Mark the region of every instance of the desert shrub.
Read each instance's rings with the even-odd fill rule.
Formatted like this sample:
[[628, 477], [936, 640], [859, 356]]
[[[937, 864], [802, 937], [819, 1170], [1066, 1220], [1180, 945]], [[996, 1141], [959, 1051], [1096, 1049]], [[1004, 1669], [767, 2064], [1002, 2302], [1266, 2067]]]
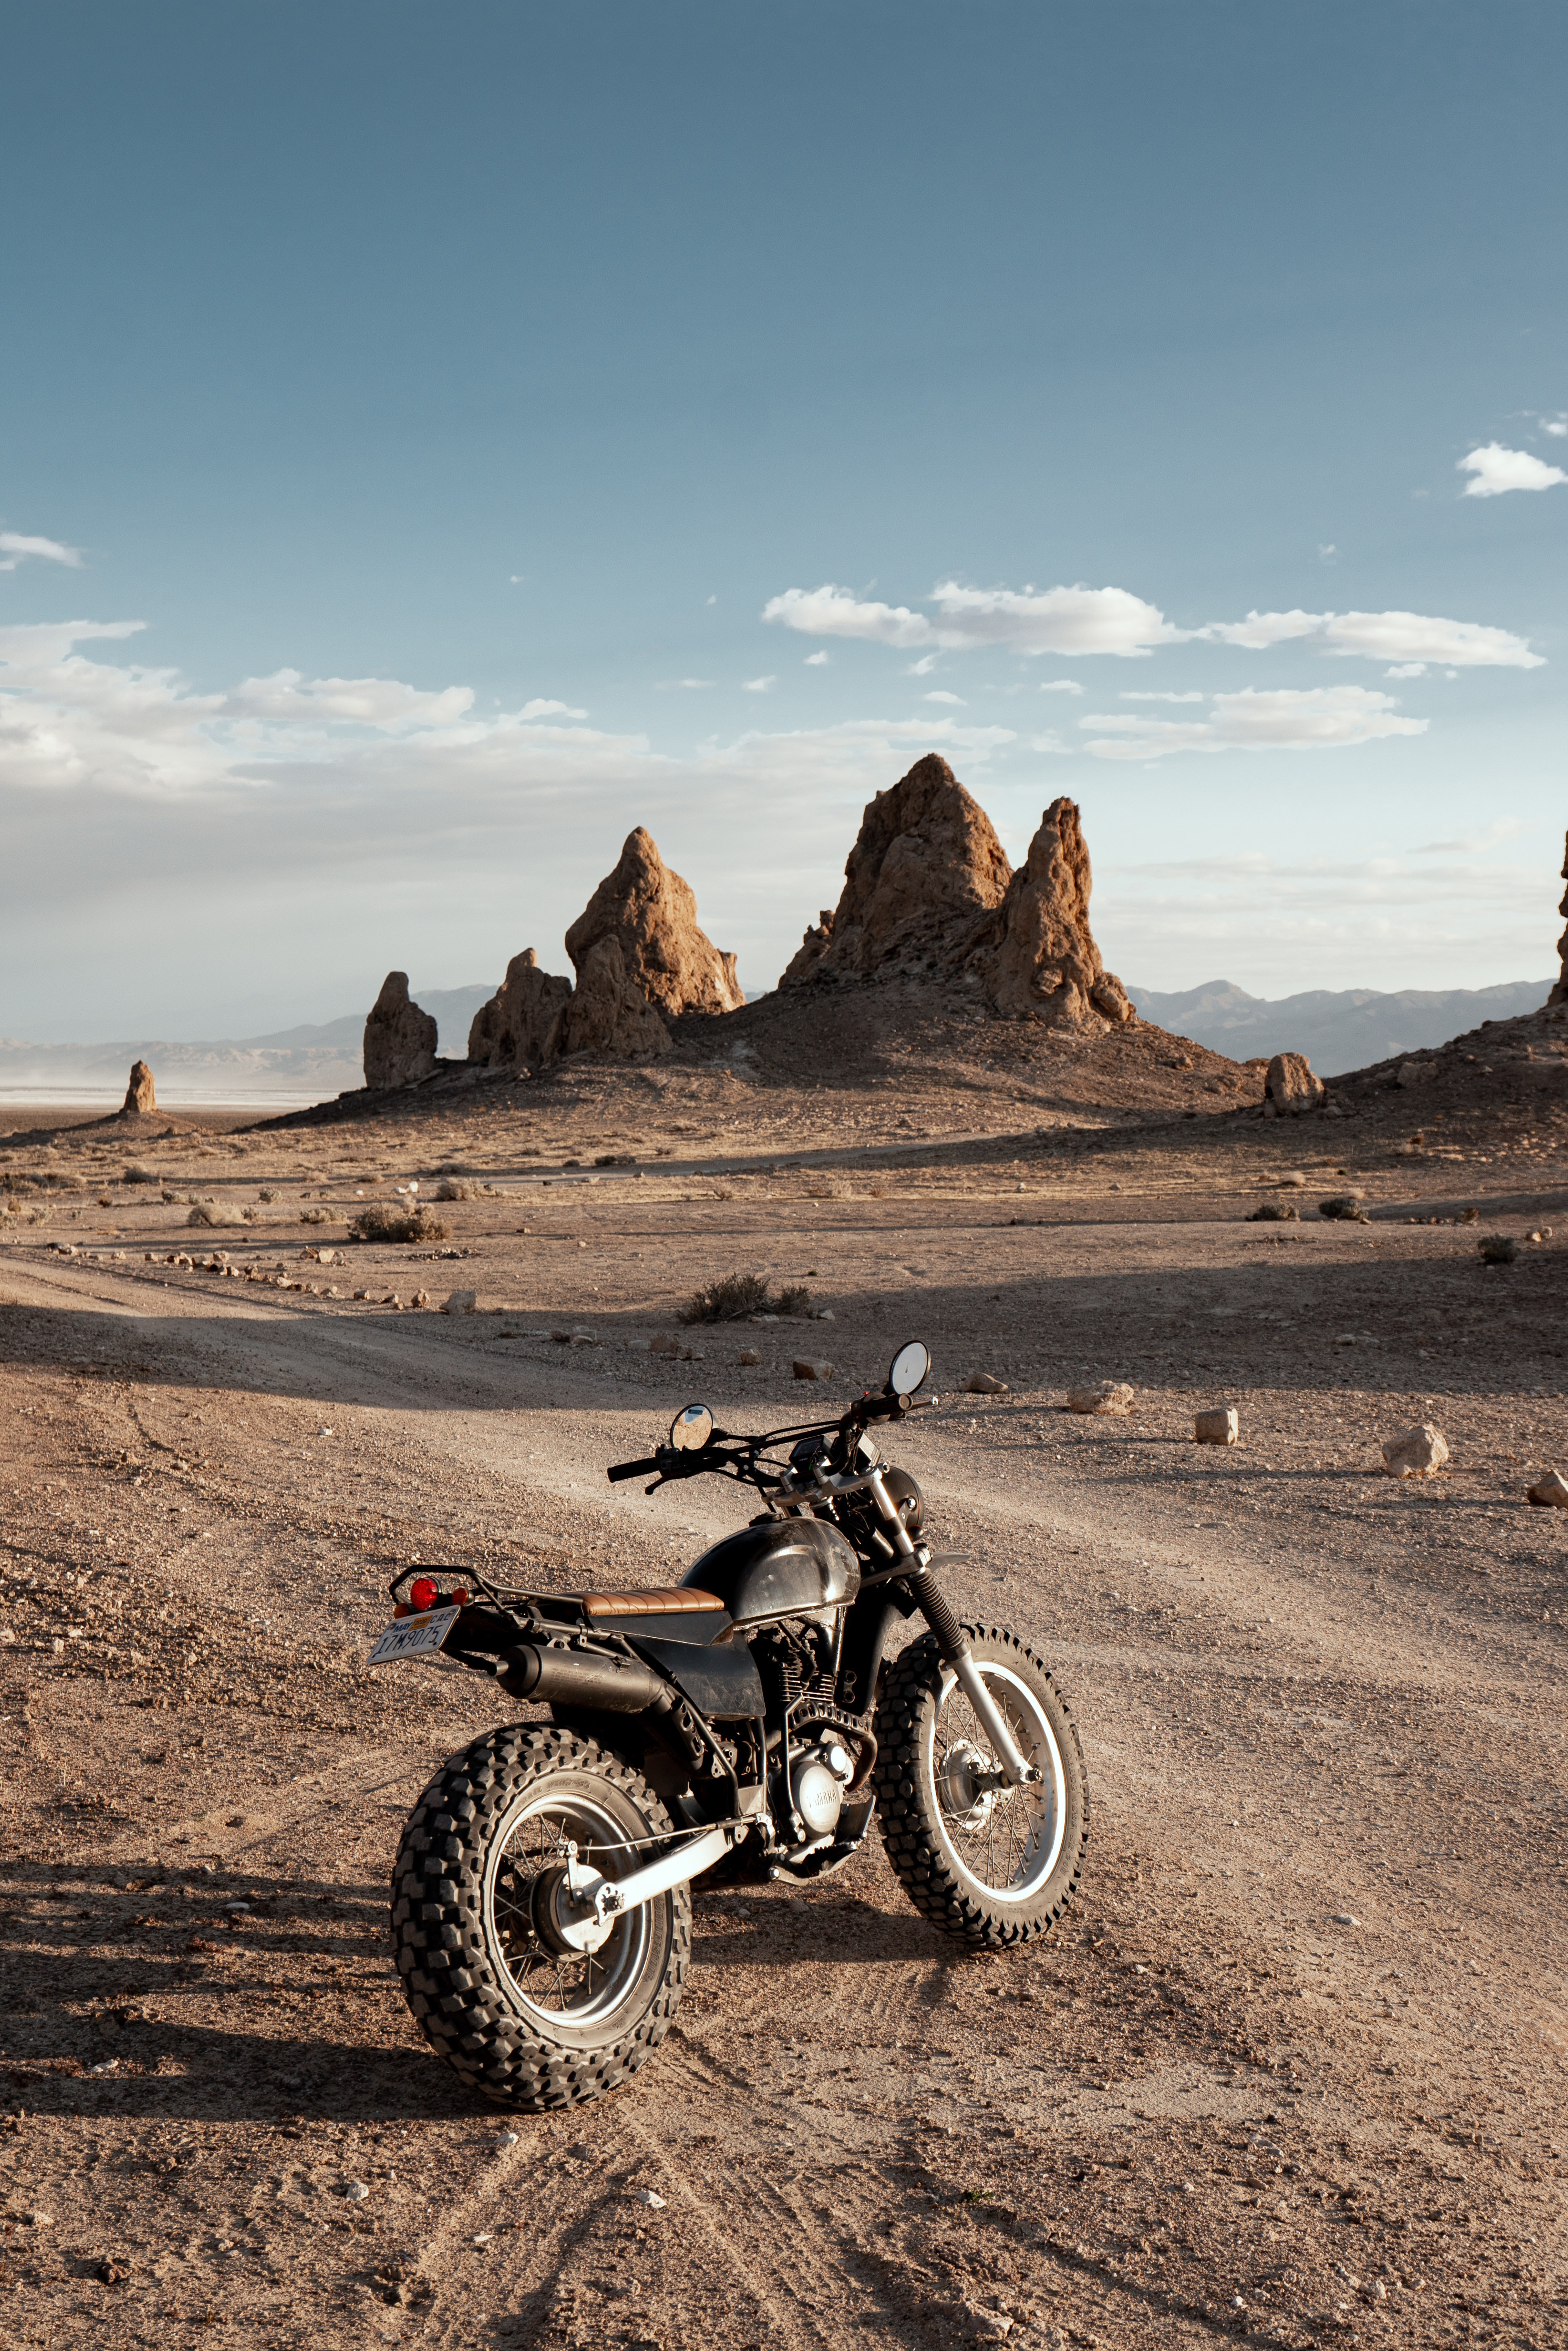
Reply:
[[123, 1172], [122, 1181], [127, 1185], [154, 1184], [162, 1181], [156, 1171], [142, 1165], [131, 1165], [126, 1166]]
[[1521, 1253], [1519, 1241], [1511, 1235], [1492, 1234], [1481, 1237], [1478, 1245], [1482, 1262], [1496, 1264], [1510, 1264], [1515, 1261]]
[[332, 1220], [328, 1210], [313, 1207], [300, 1210], [298, 1221], [302, 1224], [311, 1226], [319, 1225]]
[[350, 1230], [359, 1240], [371, 1242], [405, 1243], [444, 1240], [447, 1237], [446, 1227], [423, 1206], [411, 1207], [378, 1203], [371, 1205], [354, 1219]]
[[251, 1211], [227, 1203], [210, 1200], [197, 1202], [191, 1209], [186, 1220], [187, 1226], [226, 1227], [243, 1225], [250, 1220]]
[[275, 1188], [264, 1188], [258, 1190], [257, 1197], [262, 1203], [270, 1204], [276, 1203], [283, 1197], [282, 1192]]
[[465, 1200], [477, 1196], [483, 1187], [474, 1182], [453, 1176], [444, 1176], [438, 1185], [434, 1196], [439, 1202], [452, 1202]]
[[686, 1324], [739, 1320], [759, 1312], [798, 1316], [810, 1311], [809, 1292], [800, 1285], [788, 1286], [776, 1296], [770, 1292], [766, 1280], [754, 1274], [732, 1274], [695, 1293], [678, 1311], [678, 1320]]

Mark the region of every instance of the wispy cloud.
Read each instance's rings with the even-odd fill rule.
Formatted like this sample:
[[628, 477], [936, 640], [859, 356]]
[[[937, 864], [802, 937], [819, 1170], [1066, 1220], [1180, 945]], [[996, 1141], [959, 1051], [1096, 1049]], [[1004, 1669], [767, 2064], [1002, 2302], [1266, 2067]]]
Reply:
[[825, 666], [831, 664], [831, 655], [825, 651], [820, 650], [805, 657], [804, 666]]
[[967, 707], [965, 699], [946, 690], [935, 689], [927, 692], [921, 697], [924, 701], [942, 705], [947, 705], [958, 707]]
[[1514, 491], [1540, 492], [1568, 481], [1568, 473], [1526, 452], [1511, 449], [1495, 442], [1477, 447], [1458, 462], [1457, 469], [1470, 475], [1462, 493], [1466, 496], [1490, 497]]
[[768, 674], [747, 680], [743, 682], [743, 691], [754, 694], [762, 694], [770, 691], [777, 684], [777, 674]]
[[1146, 760], [1185, 751], [1216, 753], [1235, 749], [1301, 750], [1345, 747], [1388, 737], [1421, 735], [1428, 722], [1399, 715], [1395, 698], [1370, 689], [1347, 685], [1307, 690], [1244, 691], [1214, 696], [1207, 717], [1183, 721], [1137, 717], [1120, 714], [1087, 716], [1077, 723], [1092, 737], [1086, 747], [1092, 756], [1110, 760]]
[[81, 550], [47, 538], [0, 530], [0, 571], [14, 571], [22, 562], [31, 559], [47, 560], [68, 568], [80, 568], [84, 559]]
[[517, 715], [519, 721], [527, 723], [557, 716], [574, 721], [585, 720], [589, 715], [587, 709], [573, 707], [556, 699], [534, 699], [523, 705]]
[[687, 676], [674, 679], [656, 681], [655, 691], [708, 690], [716, 683], [712, 679]]
[[1201, 691], [1172, 692], [1125, 690], [1119, 693], [1118, 699], [1128, 702], [1177, 704], [1199, 704], [1207, 698]]
[[913, 666], [913, 674], [926, 674], [939, 653], [993, 648], [1028, 656], [1045, 654], [1143, 657], [1164, 646], [1202, 641], [1257, 652], [1293, 640], [1315, 644], [1327, 653], [1379, 660], [1421, 660], [1463, 666], [1533, 668], [1543, 664], [1524, 637], [1495, 626], [1398, 611], [1370, 612], [1252, 611], [1239, 622], [1211, 622], [1188, 630], [1169, 623], [1158, 608], [1121, 589], [1073, 586], [1040, 591], [977, 590], [947, 582], [931, 591], [934, 617], [906, 606], [863, 600], [831, 583], [812, 590], [791, 589], [768, 601], [762, 618], [802, 633], [885, 644], [897, 649], [931, 648]]
[[1079, 680], [1068, 678], [1046, 681], [1040, 684], [1038, 690], [1042, 693], [1062, 693], [1079, 697], [1084, 694], [1085, 688]]

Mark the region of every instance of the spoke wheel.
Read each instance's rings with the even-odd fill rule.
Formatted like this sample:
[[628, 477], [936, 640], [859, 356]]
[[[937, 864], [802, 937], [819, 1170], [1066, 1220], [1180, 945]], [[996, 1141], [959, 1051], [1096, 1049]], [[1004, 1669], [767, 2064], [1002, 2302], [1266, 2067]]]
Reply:
[[1010, 1783], [955, 1670], [941, 1662], [932, 1635], [914, 1643], [891, 1667], [878, 1710], [878, 1815], [890, 1857], [914, 1903], [933, 1921], [967, 1942], [1004, 1949], [1041, 1936], [1066, 1912], [1081, 1876], [1090, 1821], [1088, 1786], [1076, 1729], [1047, 1667], [1012, 1635], [995, 1628], [965, 1626], [975, 1663], [1022, 1757], [1037, 1776], [1019, 1786]]
[[495, 2101], [538, 2112], [591, 2099], [630, 2076], [661, 2042], [676, 2010], [690, 1953], [690, 1894], [685, 1884], [620, 1917], [594, 1953], [576, 1952], [559, 1932], [569, 1864], [575, 1860], [608, 1876], [629, 1876], [674, 1833], [669, 1814], [639, 1773], [612, 1751], [556, 1727], [534, 1725], [507, 1728], [476, 1741], [435, 1775], [409, 1818], [394, 1869], [392, 1919], [396, 1959], [409, 2006], [425, 2036], [465, 2083]]

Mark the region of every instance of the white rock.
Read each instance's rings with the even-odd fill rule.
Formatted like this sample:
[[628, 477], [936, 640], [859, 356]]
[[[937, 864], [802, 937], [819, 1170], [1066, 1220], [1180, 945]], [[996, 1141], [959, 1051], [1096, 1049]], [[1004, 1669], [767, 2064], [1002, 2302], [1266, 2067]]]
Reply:
[[1441, 1432], [1432, 1423], [1423, 1423], [1385, 1444], [1382, 1449], [1386, 1473], [1396, 1478], [1434, 1475], [1449, 1460], [1449, 1448]]
[[358, 2179], [350, 2179], [344, 2183], [342, 2193], [346, 2200], [352, 2202], [361, 2202], [368, 2199], [370, 2193], [369, 2185]]
[[666, 2209], [666, 2199], [652, 2189], [643, 2189], [635, 2191], [635, 2200], [650, 2210], [661, 2210]]
[[440, 1310], [443, 1313], [453, 1315], [474, 1313], [476, 1310], [476, 1291], [470, 1290], [455, 1290], [451, 1292]]
[[1361, 1924], [1359, 1917], [1348, 1912], [1333, 1914], [1333, 1923], [1343, 1927], [1359, 1928]]
[[1228, 1446], [1238, 1445], [1239, 1438], [1239, 1421], [1238, 1408], [1228, 1407], [1198, 1412], [1195, 1416], [1194, 1436], [1196, 1442]]
[[1129, 1384], [1106, 1381], [1095, 1387], [1069, 1390], [1066, 1397], [1067, 1408], [1073, 1413], [1125, 1416], [1131, 1413], [1134, 1391]]

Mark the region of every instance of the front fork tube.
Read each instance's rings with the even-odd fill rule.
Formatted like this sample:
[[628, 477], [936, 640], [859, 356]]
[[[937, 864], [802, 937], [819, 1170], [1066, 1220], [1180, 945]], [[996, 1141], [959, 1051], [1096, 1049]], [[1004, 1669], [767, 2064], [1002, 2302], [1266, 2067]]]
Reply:
[[[936, 1637], [941, 1660], [952, 1667], [991, 1744], [1009, 1785], [1021, 1786], [1041, 1776], [1020, 1753], [1008, 1722], [985, 1685], [961, 1626], [926, 1565], [918, 1562], [906, 1578]], [[894, 1546], [907, 1559], [916, 1559], [915, 1546], [898, 1510], [884, 1488], [880, 1469], [873, 1469], [867, 1480]]]

